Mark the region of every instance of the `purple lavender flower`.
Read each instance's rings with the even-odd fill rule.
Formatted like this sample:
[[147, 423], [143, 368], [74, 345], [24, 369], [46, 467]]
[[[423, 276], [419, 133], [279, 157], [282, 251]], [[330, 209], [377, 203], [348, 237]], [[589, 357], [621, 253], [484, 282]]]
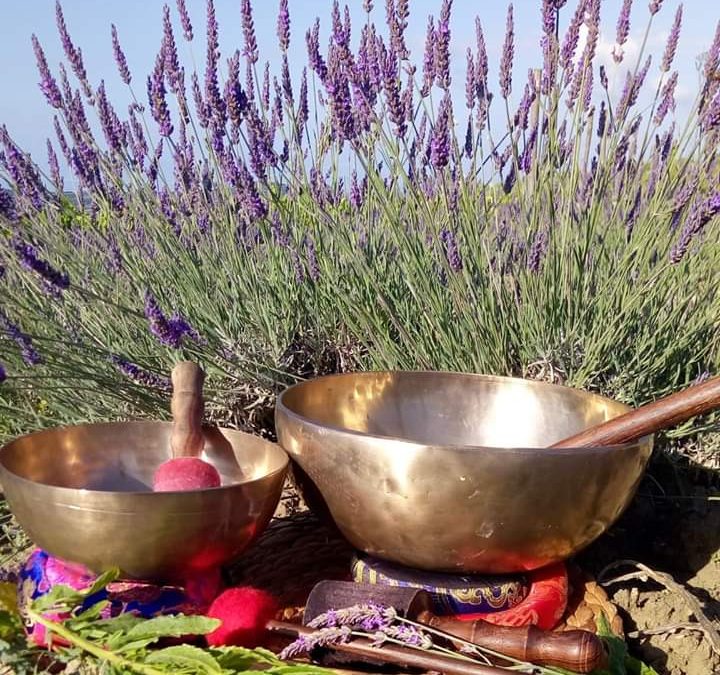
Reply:
[[708, 132], [720, 125], [720, 90], [718, 90], [713, 98], [706, 107], [701, 120], [701, 127], [703, 131]]
[[651, 15], [654, 15], [658, 13], [661, 7], [663, 0], [651, 0], [651, 1], [648, 6]]
[[676, 264], [680, 262], [687, 252], [691, 243], [701, 232], [709, 221], [720, 212], [720, 192], [716, 192], [707, 199], [698, 198], [691, 208], [678, 241], [671, 250], [669, 258], [672, 264]]
[[471, 158], [473, 153], [474, 139], [472, 120], [472, 116], [468, 116], [468, 120], [466, 130], [464, 145], [465, 156], [469, 159]]
[[572, 62], [577, 46], [579, 38], [579, 32], [585, 15], [587, 0], [580, 0], [577, 5], [575, 11], [565, 34], [560, 52], [560, 64], [567, 76], [571, 72]]
[[5, 313], [0, 308], [0, 327], [9, 339], [13, 341], [20, 347], [22, 359], [27, 365], [32, 366], [42, 363], [43, 359], [34, 347], [29, 336], [22, 331], [19, 326], [13, 323]]
[[164, 63], [162, 53], [158, 54], [152, 75], [147, 77], [147, 89], [148, 99], [152, 115], [156, 122], [158, 123], [160, 135], [164, 137], [170, 137], [173, 131], [173, 126], [170, 117], [170, 113], [165, 96], [166, 92], [164, 82]]
[[305, 245], [307, 258], [307, 266], [310, 278], [313, 282], [317, 282], [320, 277], [320, 272], [316, 252], [314, 241], [310, 236], [307, 236]]
[[127, 140], [124, 136], [124, 131], [121, 123], [118, 117], [107, 98], [103, 79], [98, 87], [96, 99], [99, 119], [107, 144], [113, 151], [120, 152], [124, 146]]
[[203, 128], [207, 128], [210, 120], [210, 111], [208, 105], [204, 99], [198, 78], [197, 73], [193, 71], [191, 81], [191, 85], [199, 125]]
[[62, 96], [55, 80], [50, 72], [44, 52], [36, 36], [32, 34], [32, 42], [41, 79], [39, 86], [42, 92], [51, 106], [58, 109], [62, 107]]
[[297, 114], [298, 134], [298, 140], [302, 139], [302, 134], [309, 118], [308, 97], [307, 72], [306, 68], [303, 68], [299, 97]]
[[662, 89], [660, 102], [653, 120], [656, 125], [661, 125], [669, 110], [675, 110], [675, 104], [674, 93], [678, 79], [678, 75], [677, 71], [673, 71], [672, 75], [665, 84]]
[[386, 0], [386, 17], [390, 35], [390, 42], [394, 50], [398, 55], [401, 60], [406, 59], [409, 54], [405, 43], [404, 32], [407, 27], [407, 21], [409, 14], [408, 0], [391, 0]]
[[636, 191], [635, 198], [632, 205], [627, 214], [625, 219], [627, 240], [629, 241], [632, 235], [633, 230], [638, 217], [640, 208], [642, 201], [642, 188], [640, 185]]
[[549, 241], [548, 232], [546, 227], [537, 231], [535, 235], [528, 254], [527, 267], [531, 273], [536, 274], [540, 271], [547, 249]]
[[1, 362], [0, 365], [0, 384], [1, 384], [6, 381], [7, 377], [7, 373], [5, 368], [3, 364]]
[[241, 0], [241, 11], [242, 25], [245, 44], [243, 53], [250, 63], [256, 63], [258, 59], [258, 50], [252, 13], [252, 9], [250, 0]]
[[632, 4], [632, 0], [623, 0], [623, 4], [618, 19], [616, 29], [616, 45], [613, 51], [613, 58], [616, 63], [622, 62], [624, 54], [622, 47], [628, 39], [630, 24], [630, 13]]
[[402, 625], [398, 626], [391, 626], [385, 627], [377, 631], [373, 634], [372, 645], [380, 647], [389, 639], [403, 643], [416, 648], [427, 650], [433, 648], [433, 641], [429, 636], [414, 626], [410, 625]]
[[600, 108], [598, 116], [598, 121], [597, 134], [598, 138], [602, 138], [605, 134], [607, 119], [607, 109], [605, 103], [605, 101], [601, 101]]
[[12, 222], [17, 219], [17, 214], [14, 197], [12, 192], [6, 189], [0, 188], [0, 217], [4, 218]]
[[583, 112], [587, 111], [590, 107], [592, 99], [593, 85], [593, 70], [591, 64], [587, 68], [585, 76], [583, 79], [583, 84], [581, 100]]
[[50, 139], [47, 139], [48, 164], [52, 181], [58, 191], [62, 193], [63, 187], [63, 181], [59, 167], [58, 159], [51, 142]]
[[219, 48], [218, 27], [213, 0], [207, 0], [207, 39], [205, 81], [205, 96], [208, 109], [215, 121], [216, 132], [225, 127], [226, 119], [226, 109], [219, 87], [217, 70], [220, 52]]
[[176, 94], [180, 91], [182, 69], [181, 69], [178, 56], [176, 43], [172, 26], [169, 7], [164, 4], [163, 11], [163, 37], [162, 42], [163, 68], [164, 74], [171, 90]]
[[267, 216], [267, 206], [258, 193], [255, 181], [243, 163], [241, 162], [238, 167], [244, 207], [247, 213], [252, 220], [258, 220]]
[[557, 8], [554, 0], [543, 0], [542, 9], [542, 13], [543, 35], [541, 39], [541, 44], [543, 51], [544, 62], [541, 81], [541, 90], [543, 94], [549, 94], [555, 83], [556, 77], [558, 53], [558, 46], [556, 34], [557, 16]]
[[400, 91], [401, 84], [400, 83], [398, 69], [398, 59], [391, 44], [383, 64], [384, 90], [389, 114], [399, 138], [404, 138], [407, 129], [406, 118], [406, 110], [403, 104]]
[[512, 91], [512, 87], [511, 74], [514, 55], [514, 33], [513, 6], [511, 2], [508, 7], [506, 22], [506, 31], [500, 65], [499, 85], [502, 96], [507, 99]]
[[74, 46], [68, 32], [64, 18], [63, 11], [59, 0], [56, 0], [56, 22], [64, 51], [74, 73], [80, 82], [86, 96], [90, 100], [92, 100], [92, 90], [89, 83], [83, 61], [82, 52], [80, 48]]
[[115, 354], [111, 354], [108, 360], [122, 373], [127, 377], [136, 383], [145, 387], [161, 389], [166, 390], [170, 389], [171, 385], [169, 378], [158, 375], [142, 368], [138, 365], [119, 355]]
[[421, 92], [422, 96], [427, 96], [429, 93], [436, 76], [435, 65], [435, 37], [434, 20], [432, 16], [428, 16], [428, 21], [424, 52], [423, 67], [423, 83]]
[[529, 174], [532, 168], [533, 154], [537, 140], [538, 130], [538, 125], [535, 124], [525, 144], [520, 158], [519, 167], [525, 174]]
[[465, 91], [466, 101], [466, 105], [469, 110], [473, 110], [475, 103], [475, 99], [477, 91], [477, 86], [475, 80], [474, 60], [473, 58], [472, 51], [469, 47], [467, 50], [466, 83]]
[[306, 32], [306, 42], [310, 66], [324, 84], [327, 74], [327, 67], [319, 49], [319, 19], [316, 19], [312, 29]]
[[64, 272], [60, 272], [54, 268], [46, 261], [40, 258], [36, 248], [32, 244], [25, 243], [18, 239], [15, 239], [12, 245], [22, 265], [27, 269], [36, 273], [53, 286], [59, 290], [64, 290], [68, 288], [70, 284], [69, 275]]
[[503, 190], [505, 194], [509, 194], [514, 186], [516, 179], [516, 175], [515, 166], [511, 165], [510, 169], [503, 182]]
[[289, 46], [290, 36], [290, 18], [288, 4], [288, 0], [280, 0], [279, 10], [277, 22], [277, 33], [280, 46], [284, 53], [286, 52]]
[[669, 71], [677, 49], [682, 21], [683, 6], [681, 3], [677, 9], [672, 28], [667, 41], [660, 68], [663, 73]]
[[624, 120], [627, 114], [636, 102], [651, 63], [651, 56], [648, 56], [644, 65], [637, 73], [634, 77], [630, 72], [627, 73], [623, 91], [620, 101], [617, 108], [617, 120]]
[[264, 109], [267, 110], [270, 108], [270, 81], [269, 62], [266, 61], [264, 66], [263, 81], [261, 91], [261, 101]]
[[177, 7], [185, 39], [189, 42], [193, 40], [193, 30], [189, 14], [186, 5], [185, 0], [177, 0]]
[[302, 636], [283, 649], [279, 656], [280, 660], [290, 660], [299, 655], [305, 653], [311, 653], [316, 647], [330, 646], [334, 644], [347, 642], [351, 635], [351, 629], [346, 626], [335, 628], [327, 628], [318, 630], [311, 634], [306, 636]]
[[447, 90], [441, 102], [437, 118], [431, 133], [430, 150], [430, 162], [436, 170], [441, 169], [448, 164], [450, 153], [450, 121], [452, 113], [452, 105], [450, 95]]
[[111, 31], [113, 52], [120, 76], [123, 82], [128, 86], [131, 82], [131, 76], [125, 55], [121, 47], [118, 36], [116, 26], [111, 23]]
[[444, 228], [439, 235], [444, 248], [446, 259], [451, 270], [456, 273], [460, 272], [463, 268], [462, 260], [455, 235], [451, 230]]
[[705, 57], [704, 74], [706, 81], [708, 81], [716, 76], [718, 68], [720, 65], [720, 21], [718, 21], [712, 44]]
[[440, 15], [434, 37], [434, 64], [435, 80], [438, 86], [448, 91], [452, 81], [450, 71], [450, 19], [452, 0], [443, 0]]
[[248, 104], [248, 100], [246, 95], [241, 86], [239, 78], [239, 66], [240, 54], [237, 50], [232, 57], [228, 60], [228, 79], [225, 85], [225, 101], [229, 119], [235, 127], [239, 127]]
[[326, 612], [319, 615], [309, 622], [308, 626], [315, 629], [345, 627], [361, 627], [365, 630], [376, 630], [382, 627], [389, 626], [397, 617], [397, 613], [394, 608], [372, 603], [365, 603], [350, 607], [337, 609], [330, 609]]
[[599, 74], [601, 86], [607, 91], [609, 83], [606, 70], [604, 65], [599, 65]]
[[180, 347], [185, 336], [187, 336], [196, 341], [199, 341], [199, 337], [184, 318], [176, 314], [169, 319], [165, 315], [161, 309], [154, 296], [148, 291], [145, 292], [145, 316], [149, 323], [149, 327], [151, 332], [159, 341], [162, 345], [177, 349]]
[[352, 170], [351, 181], [349, 195], [349, 200], [352, 207], [357, 211], [361, 209], [364, 199], [364, 195], [357, 178], [357, 174], [355, 170]]

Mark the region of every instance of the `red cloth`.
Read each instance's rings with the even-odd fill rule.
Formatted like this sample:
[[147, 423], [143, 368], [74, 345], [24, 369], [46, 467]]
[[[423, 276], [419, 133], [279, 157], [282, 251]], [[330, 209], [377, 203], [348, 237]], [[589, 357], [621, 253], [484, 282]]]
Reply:
[[481, 619], [493, 624], [505, 626], [521, 626], [532, 624], [546, 630], [551, 630], [557, 626], [561, 620], [567, 607], [568, 593], [568, 580], [566, 567], [564, 563], [556, 563], [528, 573], [531, 584], [529, 593], [525, 599], [513, 608], [497, 612], [455, 615], [454, 618], [463, 621], [469, 621]]

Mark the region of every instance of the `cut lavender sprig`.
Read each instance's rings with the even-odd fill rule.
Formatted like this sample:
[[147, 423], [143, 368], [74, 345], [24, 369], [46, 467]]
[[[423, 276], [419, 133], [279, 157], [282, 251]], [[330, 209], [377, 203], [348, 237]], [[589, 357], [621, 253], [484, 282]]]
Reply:
[[281, 651], [279, 655], [279, 659], [285, 661], [310, 652], [319, 647], [331, 646], [335, 644], [347, 642], [351, 636], [351, 629], [345, 625], [340, 627], [324, 628], [316, 631], [311, 634], [301, 636]]
[[341, 626], [348, 626], [355, 627], [362, 626], [367, 630], [375, 630], [380, 627], [388, 625], [398, 617], [395, 608], [371, 603], [367, 603], [346, 608], [332, 609], [316, 617], [307, 624], [310, 628], [329, 628]]
[[372, 646], [380, 647], [389, 640], [401, 642], [409, 646], [425, 650], [431, 649], [434, 645], [433, 640], [426, 634], [413, 625], [401, 625], [397, 626], [389, 626], [383, 627], [374, 632], [372, 638]]

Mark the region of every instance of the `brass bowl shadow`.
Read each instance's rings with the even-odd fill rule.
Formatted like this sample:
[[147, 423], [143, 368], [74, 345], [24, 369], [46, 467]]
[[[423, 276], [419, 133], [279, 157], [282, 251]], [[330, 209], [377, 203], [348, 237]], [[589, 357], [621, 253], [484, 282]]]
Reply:
[[322, 377], [292, 386], [280, 395], [275, 412], [278, 441], [300, 468], [299, 486], [311, 489], [307, 501], [329, 515], [345, 538], [356, 548], [376, 557], [419, 569], [463, 573], [510, 573], [530, 570], [571, 557], [605, 532], [620, 516], [633, 497], [653, 449], [653, 436], [620, 445], [574, 449], [547, 449], [550, 444], [630, 410], [617, 401], [568, 387], [521, 379], [459, 373], [398, 371], [354, 373]]
[[265, 529], [279, 502], [290, 459], [278, 445], [246, 433], [212, 427], [204, 427], [205, 445], [200, 457], [214, 465], [222, 477], [221, 487], [183, 492], [152, 492], [152, 477], [156, 468], [170, 456], [170, 422], [140, 422], [90, 424], [49, 429], [23, 436], [0, 448], [0, 481], [12, 513], [34, 543], [55, 557], [84, 564], [96, 573], [117, 566], [125, 578], [171, 580], [236, 559]]

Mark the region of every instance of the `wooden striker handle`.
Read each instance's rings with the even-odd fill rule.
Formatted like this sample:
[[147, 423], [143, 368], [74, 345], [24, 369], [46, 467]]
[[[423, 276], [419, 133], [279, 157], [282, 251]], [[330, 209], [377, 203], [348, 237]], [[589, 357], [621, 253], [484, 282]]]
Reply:
[[549, 447], [556, 448], [577, 448], [593, 446], [604, 446], [629, 442], [664, 429], [680, 424], [693, 417], [711, 412], [720, 408], [720, 377], [714, 377], [700, 384], [695, 385], [646, 405], [565, 439]]
[[543, 666], [562, 668], [580, 673], [589, 673], [607, 664], [607, 653], [600, 637], [586, 630], [546, 631], [532, 625], [524, 626], [500, 626], [491, 624], [481, 619], [474, 621], [461, 621], [448, 617], [440, 617], [424, 611], [418, 618], [419, 621], [451, 635], [512, 658]]
[[204, 444], [204, 439], [202, 431], [202, 422], [204, 411], [202, 391], [205, 376], [201, 368], [193, 362], [185, 361], [176, 364], [171, 374], [173, 389], [171, 404], [173, 423], [170, 442], [173, 457], [196, 456], [201, 452]]

